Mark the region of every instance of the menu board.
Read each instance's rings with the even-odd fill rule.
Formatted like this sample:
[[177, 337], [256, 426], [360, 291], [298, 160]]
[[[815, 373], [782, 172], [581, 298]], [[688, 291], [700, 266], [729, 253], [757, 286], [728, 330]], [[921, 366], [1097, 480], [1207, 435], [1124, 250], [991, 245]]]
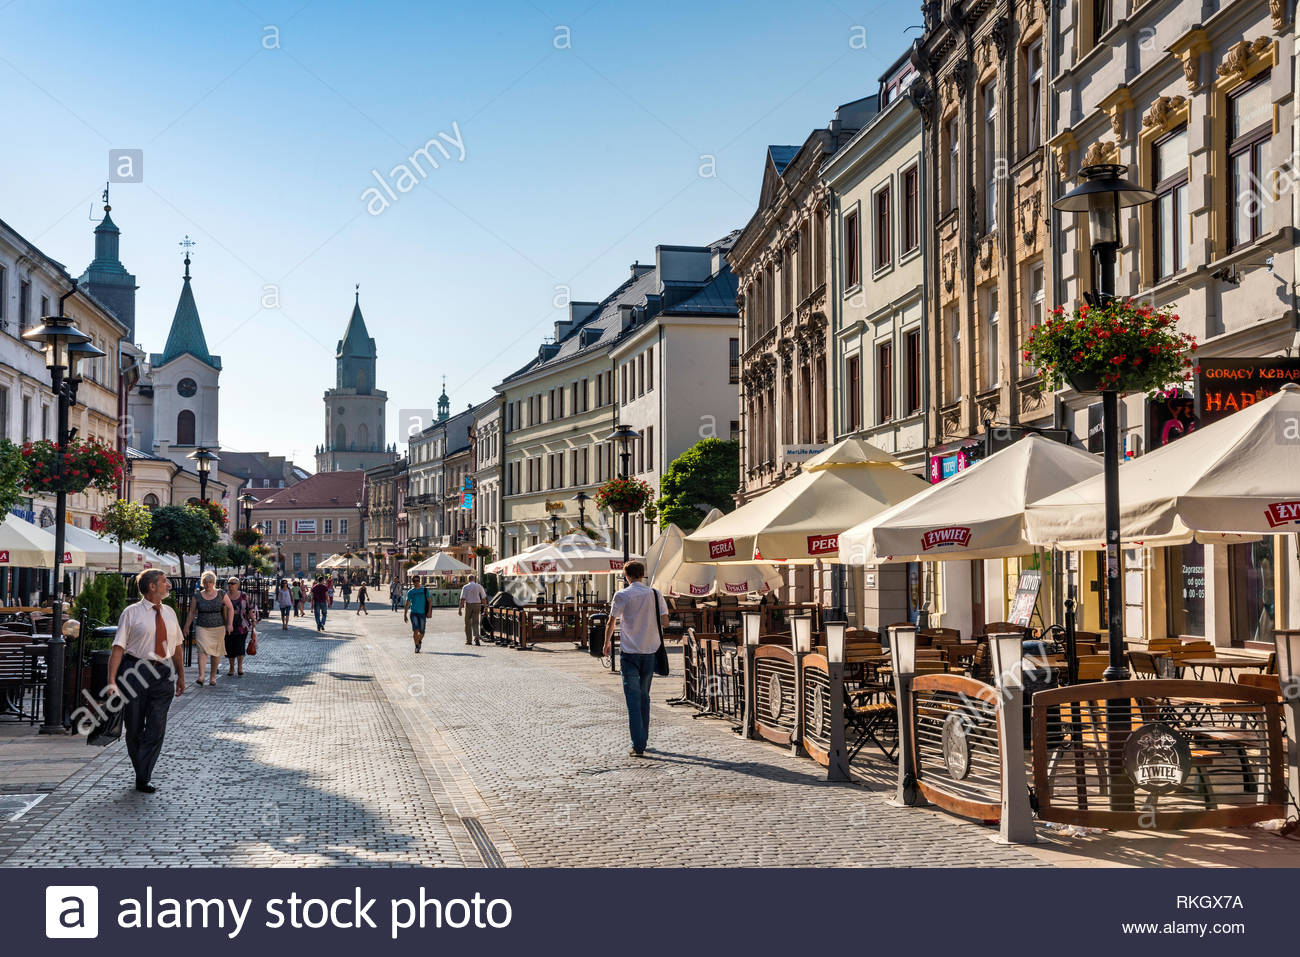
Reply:
[[1022, 572], [1011, 604], [1008, 619], [1011, 622], [1024, 627], [1028, 627], [1036, 605], [1041, 583], [1041, 570], [1027, 570]]

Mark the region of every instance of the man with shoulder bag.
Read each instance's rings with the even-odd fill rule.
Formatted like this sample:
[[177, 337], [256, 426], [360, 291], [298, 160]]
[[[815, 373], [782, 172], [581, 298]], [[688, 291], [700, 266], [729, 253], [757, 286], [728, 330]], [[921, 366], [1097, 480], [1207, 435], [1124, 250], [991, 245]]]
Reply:
[[628, 756], [642, 758], [648, 742], [650, 712], [650, 689], [654, 674], [664, 676], [669, 673], [667, 655], [663, 640], [663, 628], [668, 624], [668, 609], [662, 594], [644, 583], [645, 567], [641, 561], [629, 561], [624, 570], [626, 586], [613, 596], [606, 628], [604, 654], [612, 655], [614, 633], [617, 627], [620, 637], [620, 664], [632, 745]]

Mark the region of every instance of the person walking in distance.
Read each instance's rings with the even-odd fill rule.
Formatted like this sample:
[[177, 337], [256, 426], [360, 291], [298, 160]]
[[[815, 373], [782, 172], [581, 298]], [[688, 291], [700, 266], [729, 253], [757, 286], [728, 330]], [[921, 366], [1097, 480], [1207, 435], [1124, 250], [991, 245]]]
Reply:
[[225, 654], [226, 636], [230, 631], [232, 611], [227, 596], [216, 587], [216, 574], [208, 569], [201, 575], [201, 589], [197, 591], [191, 601], [183, 632], [188, 635], [194, 626], [194, 636], [199, 647], [198, 686], [204, 685], [207, 661], [211, 661], [210, 684], [215, 686], [220, 660]]
[[291, 588], [291, 595], [293, 603], [293, 607], [294, 617], [301, 617], [302, 613], [303, 597], [303, 588], [301, 580], [294, 579]]
[[604, 655], [611, 656], [616, 625], [620, 635], [620, 663], [632, 745], [629, 756], [642, 757], [647, 745], [650, 714], [650, 690], [655, 667], [656, 653], [662, 643], [662, 629], [668, 622], [668, 608], [662, 595], [644, 583], [645, 567], [641, 561], [629, 561], [624, 569], [625, 587], [613, 595], [605, 636]]
[[292, 593], [287, 581], [284, 579], [280, 579], [276, 591], [276, 597], [282, 621], [282, 630], [288, 630], [288, 622], [293, 603]]
[[343, 606], [345, 610], [348, 609], [351, 600], [352, 586], [350, 580], [345, 578], [342, 583], [341, 588], [344, 604]]
[[399, 582], [395, 578], [390, 584], [390, 589], [391, 610], [394, 612], [398, 611], [403, 599], [403, 593]]
[[332, 608], [332, 604], [334, 599], [335, 587], [334, 579], [330, 576], [327, 580], [327, 607]]
[[241, 581], [233, 577], [227, 580], [227, 596], [232, 609], [228, 632], [225, 639], [226, 655], [228, 660], [227, 677], [244, 676], [244, 661], [250, 636], [255, 635], [256, 611], [248, 595], [241, 591]]
[[141, 600], [126, 607], [120, 616], [108, 668], [107, 700], [125, 700], [123, 728], [128, 754], [134, 769], [136, 791], [152, 794], [157, 790], [151, 779], [164, 739], [168, 712], [173, 698], [185, 692], [185, 676], [181, 650], [183, 645], [182, 632], [174, 610], [162, 602], [170, 593], [170, 583], [161, 570], [152, 569], [141, 572], [136, 581]]
[[357, 595], [358, 604], [357, 615], [364, 613], [368, 616], [368, 610], [366, 606], [366, 602], [368, 597], [368, 586], [364, 581], [359, 585]]
[[458, 614], [463, 616], [466, 644], [480, 645], [481, 613], [487, 598], [485, 590], [475, 579], [471, 573], [461, 591], [459, 601]]
[[323, 632], [325, 627], [329, 596], [329, 590], [325, 582], [324, 576], [317, 576], [315, 582], [310, 591], [314, 616], [318, 632]]
[[413, 580], [412, 587], [406, 593], [403, 611], [403, 619], [407, 622], [409, 613], [409, 620], [412, 628], [415, 653], [420, 653], [426, 625], [426, 621], [430, 603], [430, 598], [427, 587], [422, 586], [420, 578], [416, 576]]

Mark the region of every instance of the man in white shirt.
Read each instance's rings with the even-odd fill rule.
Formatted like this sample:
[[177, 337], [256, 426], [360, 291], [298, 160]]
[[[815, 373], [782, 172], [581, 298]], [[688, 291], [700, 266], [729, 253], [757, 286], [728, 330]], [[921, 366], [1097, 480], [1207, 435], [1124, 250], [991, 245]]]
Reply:
[[109, 663], [107, 692], [109, 701], [124, 701], [123, 731], [129, 756], [135, 771], [135, 789], [144, 793], [154, 793], [157, 789], [150, 779], [162, 746], [171, 699], [184, 693], [185, 681], [182, 653], [182, 633], [174, 609], [162, 603], [170, 591], [170, 583], [161, 570], [152, 569], [141, 572], [136, 581], [142, 600], [126, 607], [120, 616]]
[[481, 613], [488, 598], [484, 589], [471, 573], [461, 591], [457, 615], [463, 615], [466, 644], [480, 645]]
[[624, 570], [626, 586], [614, 595], [606, 628], [604, 655], [611, 655], [616, 624], [620, 635], [620, 667], [627, 707], [632, 745], [629, 756], [642, 757], [648, 741], [650, 710], [649, 692], [654, 674], [656, 652], [662, 643], [662, 627], [668, 623], [668, 608], [662, 595], [644, 583], [645, 567], [641, 561], [629, 561]]

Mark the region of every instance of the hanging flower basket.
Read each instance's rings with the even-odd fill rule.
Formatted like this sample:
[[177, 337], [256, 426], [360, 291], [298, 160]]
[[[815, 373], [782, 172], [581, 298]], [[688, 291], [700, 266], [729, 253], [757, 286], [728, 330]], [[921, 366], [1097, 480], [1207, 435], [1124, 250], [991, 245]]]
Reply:
[[1198, 348], [1194, 336], [1177, 331], [1178, 316], [1169, 305], [1157, 308], [1127, 300], [1113, 300], [1101, 306], [1080, 305], [1069, 316], [1058, 306], [1046, 321], [1033, 327], [1025, 344], [1022, 358], [1037, 367], [1044, 386], [1055, 391], [1067, 383], [1080, 393], [1104, 391], [1153, 393], [1171, 384], [1190, 380], [1194, 366], [1191, 355]]
[[595, 494], [594, 498], [598, 507], [618, 513], [627, 513], [639, 511], [645, 507], [654, 495], [649, 485], [643, 481], [635, 479], [614, 479], [601, 486]]
[[206, 512], [211, 522], [220, 530], [224, 530], [228, 523], [228, 513], [226, 508], [219, 503], [209, 500], [191, 499], [188, 504]]
[[491, 558], [493, 554], [493, 549], [489, 546], [483, 545], [479, 545], [474, 547], [474, 552], [477, 557], [485, 560]]
[[61, 454], [53, 441], [45, 440], [25, 443], [20, 452], [28, 468], [22, 484], [31, 493], [78, 493], [90, 487], [105, 493], [114, 493], [118, 487], [125, 464], [124, 458], [116, 449], [95, 439], [70, 441]]

